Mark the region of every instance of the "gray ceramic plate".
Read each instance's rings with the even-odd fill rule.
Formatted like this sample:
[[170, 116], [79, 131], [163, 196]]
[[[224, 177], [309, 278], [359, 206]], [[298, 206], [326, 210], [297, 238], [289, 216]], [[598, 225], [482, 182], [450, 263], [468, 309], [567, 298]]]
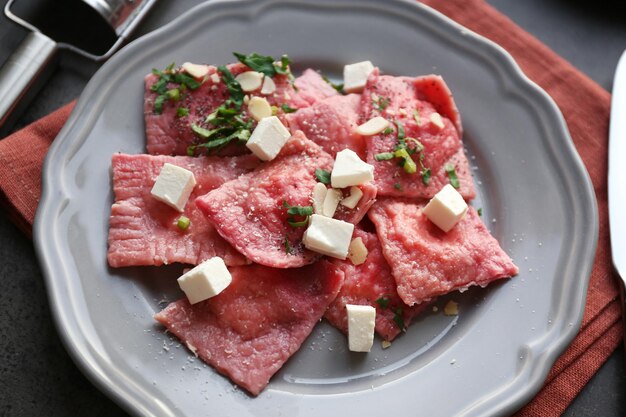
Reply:
[[[161, 416], [276, 416], [382, 415], [467, 416], [507, 414], [526, 403], [540, 387], [556, 357], [574, 337], [580, 323], [597, 234], [596, 209], [590, 181], [572, 145], [562, 117], [550, 97], [527, 79], [504, 50], [415, 2], [366, 0], [254, 1], [215, 1], [199, 6], [171, 24], [129, 45], [103, 66], [84, 91], [69, 121], [51, 148], [44, 170], [44, 191], [35, 226], [36, 243], [60, 334], [78, 365], [105, 392], [133, 414]], [[110, 159], [113, 152], [144, 153], [142, 110], [143, 76], [154, 67], [162, 68], [173, 61], [225, 63], [233, 59], [231, 51], [255, 51], [276, 56], [287, 52], [296, 64], [295, 71], [311, 66], [340, 79], [343, 64], [370, 59], [388, 74], [409, 75], [436, 73], [443, 75], [454, 93], [465, 123], [465, 140], [480, 193], [474, 205], [483, 209], [483, 220], [520, 267], [520, 275], [510, 280], [446, 297], [459, 302], [459, 316], [452, 317], [430, 311], [422, 316], [390, 348], [383, 350], [377, 342], [370, 355], [349, 354], [344, 337], [323, 322], [258, 398], [250, 397], [201, 362], [153, 322], [152, 315], [181, 294], [174, 281], [183, 267], [109, 269], [105, 261], [108, 218], [111, 202]]]

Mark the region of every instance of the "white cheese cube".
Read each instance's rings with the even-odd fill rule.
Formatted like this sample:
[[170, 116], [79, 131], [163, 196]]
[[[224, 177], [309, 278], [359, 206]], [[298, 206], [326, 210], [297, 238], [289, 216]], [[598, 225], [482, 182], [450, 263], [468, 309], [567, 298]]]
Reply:
[[386, 129], [389, 125], [389, 121], [381, 116], [377, 116], [358, 126], [355, 131], [358, 135], [369, 136], [375, 135]]
[[327, 217], [333, 217], [340, 201], [342, 197], [341, 191], [336, 189], [331, 189], [327, 191], [323, 204], [322, 214]]
[[241, 88], [244, 92], [251, 92], [261, 88], [263, 82], [264, 74], [256, 71], [248, 71], [241, 73], [234, 78], [240, 84]]
[[314, 186], [312, 194], [312, 202], [314, 213], [319, 214], [323, 214], [323, 207], [327, 192], [326, 186], [322, 183], [318, 182]]
[[262, 160], [267, 161], [274, 159], [291, 135], [287, 129], [276, 116], [271, 116], [262, 119], [255, 128], [246, 145], [254, 154]]
[[343, 221], [334, 219], [317, 214], [314, 214], [309, 217], [309, 226], [303, 236], [303, 244], [308, 249], [322, 254], [341, 259], [346, 259], [354, 228], [353, 224]]
[[357, 237], [350, 242], [349, 249], [348, 257], [353, 264], [354, 265], [358, 265], [362, 264], [366, 261], [368, 254], [367, 248], [363, 242], [361, 237]]
[[447, 184], [435, 195], [423, 209], [423, 214], [427, 216], [432, 222], [445, 232], [451, 230], [465, 215], [468, 209], [467, 204], [463, 198], [452, 185]]
[[270, 103], [264, 98], [255, 96], [250, 98], [247, 104], [249, 113], [257, 122], [265, 118], [272, 116], [272, 109]]
[[353, 150], [345, 149], [336, 154], [335, 162], [331, 174], [331, 184], [333, 188], [343, 188], [351, 186], [358, 185], [368, 182], [374, 179], [374, 166], [366, 163], [360, 159], [358, 155]]
[[209, 66], [200, 64], [196, 64], [185, 62], [181, 67], [183, 70], [193, 77], [197, 79], [204, 78], [208, 74], [209, 70]]
[[172, 164], [165, 163], [162, 168], [150, 192], [154, 198], [165, 203], [179, 211], [182, 212], [196, 183], [194, 175], [192, 172]]
[[362, 92], [368, 77], [374, 68], [373, 64], [369, 60], [352, 64], [346, 65], [345, 64], [343, 73], [344, 77], [344, 91], [347, 93], [358, 93]]
[[348, 328], [349, 350], [356, 352], [369, 352], [373, 344], [374, 336], [376, 312], [375, 308], [371, 306], [357, 305], [347, 304], [346, 307], [348, 319]]
[[272, 78], [268, 76], [266, 76], [263, 81], [263, 84], [261, 90], [261, 94], [268, 95], [274, 93], [276, 90], [276, 85]]
[[363, 194], [362, 190], [358, 187], [353, 185], [350, 189], [350, 194], [347, 198], [342, 199], [340, 203], [344, 206], [348, 208], [353, 209], [356, 207], [363, 195]]
[[190, 303], [194, 304], [215, 296], [224, 290], [232, 282], [232, 277], [221, 257], [215, 257], [205, 261], [184, 274], [177, 281], [180, 287], [186, 295]]

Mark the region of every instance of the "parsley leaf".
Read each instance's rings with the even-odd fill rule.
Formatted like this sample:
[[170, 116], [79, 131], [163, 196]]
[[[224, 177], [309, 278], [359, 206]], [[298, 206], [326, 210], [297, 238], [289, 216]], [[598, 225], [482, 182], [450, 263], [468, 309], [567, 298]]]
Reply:
[[477, 214], [480, 216], [482, 216], [482, 208], [478, 208], [477, 210]]
[[287, 201], [283, 200], [283, 204], [282, 202], [283, 207], [287, 208], [287, 214], [291, 215], [308, 216], [312, 215], [313, 213], [313, 207], [311, 206], [291, 206]]
[[291, 80], [292, 76], [289, 66], [291, 62], [290, 58], [286, 55], [281, 56], [279, 63], [271, 56], [264, 56], [257, 53], [253, 53], [246, 55], [236, 52], [232, 52], [239, 61], [255, 71], [263, 73], [266, 76], [273, 77], [278, 74], [287, 75]]
[[179, 107], [178, 109], [177, 107], [176, 114], [179, 117], [189, 116], [189, 109], [184, 107]]
[[[287, 214], [291, 217], [286, 218], [288, 223], [291, 227], [305, 227], [308, 223], [308, 219], [313, 213], [313, 206], [292, 206], [284, 200], [282, 204], [287, 210]], [[300, 216], [305, 218], [302, 220], [296, 220], [294, 216]]]
[[460, 183], [456, 173], [454, 165], [453, 165], [449, 163], [443, 166], [449, 179], [450, 183], [455, 189], [459, 189], [460, 187]]
[[388, 306], [390, 302], [390, 298], [386, 296], [381, 296], [383, 297], [380, 297], [376, 300], [375, 301], [380, 307], [382, 309], [386, 309]]
[[394, 312], [393, 322], [403, 331], [406, 331], [406, 329], [403, 317], [403, 309], [399, 306]]
[[274, 66], [274, 58], [270, 56], [263, 56], [257, 53], [253, 53], [246, 55], [237, 52], [233, 52], [233, 54], [240, 62], [244, 64], [250, 68], [254, 71], [261, 72], [267, 76], [272, 77], [276, 74], [276, 70]]
[[283, 244], [285, 249], [285, 252], [290, 255], [293, 254], [293, 249], [292, 249], [289, 241], [287, 236], [285, 236]]
[[242, 107], [243, 101], [245, 95], [241, 87], [241, 86], [230, 71], [226, 66], [219, 66], [218, 70], [221, 74], [231, 98], [227, 99], [227, 104], [232, 103], [238, 111]]
[[281, 105], [281, 109], [285, 112], [283, 113], [292, 113], [297, 111], [299, 109], [293, 108], [292, 108], [287, 104], [285, 103]]
[[373, 106], [376, 110], [381, 111], [383, 111], [390, 103], [390, 99], [385, 97], [380, 96], [375, 100], [373, 100]]
[[332, 87], [338, 92], [341, 94], [345, 94], [344, 89], [343, 91], [344, 85], [343, 83], [337, 83], [339, 84], [334, 83], [327, 77], [323, 75], [322, 74], [322, 79]]
[[324, 184], [330, 184], [331, 180], [331, 173], [328, 171], [321, 169], [317, 168], [315, 172], [315, 175], [318, 181]]

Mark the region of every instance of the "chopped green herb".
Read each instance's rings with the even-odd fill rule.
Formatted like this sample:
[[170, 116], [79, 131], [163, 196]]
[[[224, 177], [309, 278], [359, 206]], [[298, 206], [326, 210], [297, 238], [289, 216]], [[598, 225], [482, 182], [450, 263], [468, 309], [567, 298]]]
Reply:
[[406, 331], [406, 329], [403, 317], [403, 309], [399, 306], [394, 312], [393, 322], [403, 331]]
[[179, 117], [189, 116], [189, 109], [184, 107], [179, 107], [178, 109], [177, 107], [176, 114]]
[[229, 92], [230, 96], [226, 104], [233, 104], [238, 111], [242, 107], [243, 101], [245, 95], [240, 85], [228, 68], [224, 66], [219, 66], [218, 70], [221, 74], [224, 81]]
[[162, 95], [157, 96], [154, 102], [153, 111], [156, 114], [161, 114], [163, 109], [164, 104], [167, 99], [167, 95], [166, 94], [162, 94]]
[[292, 249], [289, 241], [287, 236], [285, 236], [283, 244], [285, 249], [285, 252], [290, 255], [293, 254], [293, 250]]
[[375, 155], [375, 159], [378, 161], [390, 160], [394, 158], [394, 153], [392, 152], [382, 152], [384, 153], [379, 153]]
[[416, 122], [419, 127], [421, 125], [421, 121], [419, 112], [416, 108], [413, 112], [413, 117]]
[[394, 183], [394, 188], [401, 191], [402, 189], [402, 187], [400, 183]]
[[393, 133], [393, 128], [389, 127], [388, 127], [384, 129], [382, 133], [385, 135], [387, 135]]
[[481, 216], [482, 216], [482, 208], [478, 208], [477, 211], [478, 215]]
[[173, 101], [179, 101], [180, 99], [180, 90], [177, 88], [173, 88], [175, 89], [171, 89], [166, 92], [168, 98]]
[[291, 215], [308, 216], [312, 215], [313, 213], [313, 207], [311, 206], [291, 206], [287, 201], [283, 200], [283, 204], [282, 202], [283, 207], [287, 208], [287, 214]]
[[388, 306], [390, 302], [390, 298], [386, 296], [383, 296], [374, 301], [380, 306], [381, 309], [386, 309]]
[[[308, 223], [308, 219], [313, 213], [313, 206], [292, 206], [284, 200], [282, 204], [287, 210], [287, 214], [290, 216], [287, 219], [288, 224], [293, 227], [305, 227]], [[294, 216], [305, 217], [301, 220], [297, 220]]]
[[292, 75], [288, 65], [292, 62], [287, 55], [282, 55], [278, 64], [272, 56], [265, 56], [255, 53], [253, 53], [246, 55], [234, 52], [235, 57], [241, 62], [255, 71], [260, 72], [269, 77], [273, 77], [277, 74], [288, 75], [291, 79]]
[[431, 169], [429, 168], [422, 168], [420, 172], [421, 178], [422, 176], [422, 181], [424, 185], [428, 185], [430, 180], [431, 174]]
[[238, 60], [252, 69], [252, 70], [263, 73], [267, 76], [272, 77], [276, 74], [276, 70], [274, 66], [274, 58], [270, 56], [263, 56], [256, 53], [252, 53], [247, 55], [235, 52], [233, 54]]
[[315, 175], [318, 181], [324, 184], [330, 184], [331, 180], [331, 173], [328, 171], [321, 169], [317, 168], [315, 172]]
[[[198, 136], [204, 140], [204, 143], [194, 144], [188, 147], [187, 154], [193, 156], [198, 149], [204, 149], [208, 152], [212, 152], [220, 149], [236, 139], [240, 143], [245, 143], [250, 137], [253, 126], [253, 120], [249, 119], [241, 115], [241, 110], [243, 103], [244, 95], [243, 91], [233, 75], [224, 65], [217, 68], [229, 92], [229, 98], [221, 105], [210, 114], [206, 118], [204, 122], [209, 128], [195, 124], [191, 125], [192, 131]], [[215, 128], [210, 129], [211, 125]]]
[[212, 135], [214, 131], [201, 127], [195, 124], [191, 124], [191, 130], [199, 136], [203, 138], [207, 139]]
[[300, 227], [304, 227], [307, 226], [308, 222], [308, 215], [304, 220], [300, 221], [297, 221], [295, 220], [291, 217], [287, 219], [288, 224], [292, 227], [296, 228]]
[[[160, 78], [150, 87], [150, 90], [158, 94], [154, 102], [153, 112], [156, 114], [161, 114], [166, 100], [178, 101], [182, 98], [180, 93], [187, 88], [194, 90], [200, 87], [201, 84], [193, 78], [186, 74], [178, 72], [174, 72], [175, 63], [172, 63], [163, 71], [155, 69], [151, 71]], [[172, 88], [167, 88], [171, 84], [176, 84], [179, 86]]]
[[449, 179], [450, 183], [455, 189], [459, 189], [460, 187], [460, 183], [456, 173], [454, 165], [453, 165], [449, 163], [443, 166]]
[[405, 140], [407, 141], [415, 144], [415, 148], [411, 149], [415, 152], [418, 153], [424, 150], [424, 145], [418, 140], [414, 138], [408, 137]]
[[328, 78], [326, 76], [322, 75], [323, 80], [336, 90], [338, 92], [342, 94], [345, 94], [344, 89], [343, 91], [344, 85], [343, 83], [338, 84], [334, 83]]
[[406, 148], [401, 148], [397, 150], [393, 154], [396, 158], [400, 158], [400, 164], [408, 174], [416, 173], [417, 167]]
[[373, 100], [373, 106], [376, 110], [383, 111], [390, 103], [390, 102], [389, 98], [388, 98], [380, 96], [375, 100]]
[[275, 63], [274, 64], [274, 68], [277, 74], [286, 75], [292, 77], [292, 75], [289, 66], [291, 63], [291, 61], [287, 54], [283, 54], [281, 57], [280, 62], [280, 66]]
[[281, 105], [282, 110], [286, 113], [292, 113], [297, 111], [299, 109], [293, 108], [292, 108], [287, 104], [286, 103]]
[[183, 215], [177, 220], [177, 227], [181, 230], [183, 231], [188, 229], [190, 225], [190, 219], [187, 217]]

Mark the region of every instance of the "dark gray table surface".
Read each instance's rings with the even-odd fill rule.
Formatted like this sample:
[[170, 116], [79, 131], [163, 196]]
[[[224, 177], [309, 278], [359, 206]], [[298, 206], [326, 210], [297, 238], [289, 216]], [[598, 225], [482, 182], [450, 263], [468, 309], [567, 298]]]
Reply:
[[[0, 417], [17, 416], [125, 416], [125, 412], [105, 396], [86, 379], [67, 354], [56, 332], [50, 312], [44, 284], [31, 241], [26, 237], [8, 220], [6, 212], [0, 210]], [[491, 4], [538, 38], [610, 92], [615, 67], [621, 53], [626, 47], [626, 14], [618, 1], [512, 0], [488, 0]], [[626, 363], [621, 345], [565, 412], [564, 416], [593, 416], [614, 417], [626, 415]], [[63, 54], [60, 64], [45, 87], [36, 97], [16, 124], [16, 129], [43, 116], [79, 95], [98, 65], [68, 54]], [[185, 0], [161, 0], [155, 9], [142, 24], [137, 34], [145, 33], [167, 22], [199, 1]], [[0, 21], [0, 65], [27, 33], [1, 16]], [[7, 0], [0, 0], [3, 8]]]

